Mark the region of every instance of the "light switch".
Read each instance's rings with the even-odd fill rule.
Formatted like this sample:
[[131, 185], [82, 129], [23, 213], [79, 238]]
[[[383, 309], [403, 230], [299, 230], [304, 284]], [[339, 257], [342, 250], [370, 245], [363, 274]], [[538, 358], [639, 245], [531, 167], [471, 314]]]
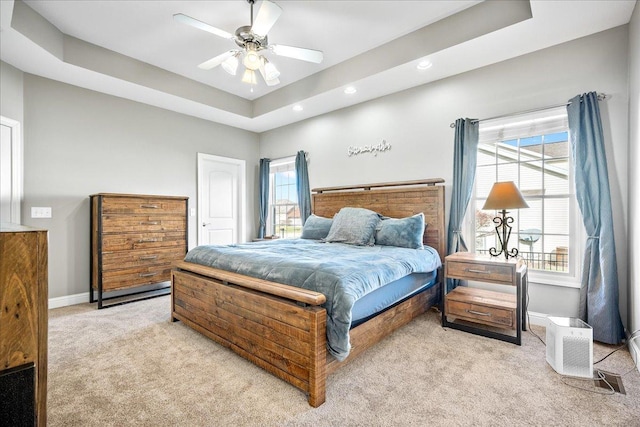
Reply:
[[50, 207], [31, 207], [31, 218], [51, 218], [52, 216], [52, 208]]
[[190, 216], [196, 216], [196, 209], [194, 208], [190, 208]]

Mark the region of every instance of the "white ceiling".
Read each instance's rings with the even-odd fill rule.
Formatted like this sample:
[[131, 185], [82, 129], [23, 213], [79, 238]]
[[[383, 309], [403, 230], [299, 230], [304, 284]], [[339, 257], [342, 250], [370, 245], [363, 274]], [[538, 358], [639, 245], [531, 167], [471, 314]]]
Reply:
[[[401, 90], [487, 65], [628, 23], [636, 1], [530, 1], [531, 14], [523, 17], [519, 9], [528, 9], [528, 2], [430, 1], [276, 1], [283, 9], [283, 14], [269, 33], [269, 42], [323, 50], [324, 62], [317, 64], [266, 54], [281, 72], [280, 85], [268, 88], [261, 79], [255, 87], [240, 82], [241, 73], [231, 77], [219, 67], [209, 71], [199, 70], [198, 64], [236, 46], [234, 42], [174, 21], [173, 14], [183, 13], [232, 33], [240, 26], [250, 24], [250, 7], [246, 0], [222, 1], [172, 1], [28, 0], [24, 3], [1, 0], [0, 5], [0, 59], [26, 72], [257, 132], [261, 132]], [[416, 70], [417, 61], [426, 57], [434, 64], [429, 70]], [[357, 94], [345, 95], [342, 90], [351, 83], [358, 89]], [[294, 104], [303, 105], [303, 111], [292, 111]], [[255, 1], [254, 14], [258, 11], [261, 1]]]

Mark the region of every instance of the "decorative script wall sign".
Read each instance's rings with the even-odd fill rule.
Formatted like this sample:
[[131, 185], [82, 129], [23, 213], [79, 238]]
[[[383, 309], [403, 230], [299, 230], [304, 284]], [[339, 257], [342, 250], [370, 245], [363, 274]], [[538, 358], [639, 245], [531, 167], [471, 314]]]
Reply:
[[383, 152], [388, 151], [392, 148], [391, 144], [387, 143], [383, 138], [382, 142], [376, 145], [365, 145], [360, 147], [350, 146], [349, 145], [348, 152], [349, 157], [360, 154], [365, 153], [372, 153], [375, 157], [379, 153]]

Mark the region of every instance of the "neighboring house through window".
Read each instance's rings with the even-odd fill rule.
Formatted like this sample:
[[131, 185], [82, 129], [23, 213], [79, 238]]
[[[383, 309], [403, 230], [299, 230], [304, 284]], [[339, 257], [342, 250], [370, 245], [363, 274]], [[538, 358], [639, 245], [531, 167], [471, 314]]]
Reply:
[[515, 218], [508, 248], [517, 247], [520, 255], [526, 260], [533, 280], [543, 283], [573, 286], [577, 286], [583, 234], [582, 227], [574, 192], [572, 168], [570, 154], [566, 108], [562, 107], [529, 114], [481, 122], [480, 129], [477, 166], [474, 193], [468, 209], [468, 226], [475, 235], [470, 241], [471, 250], [477, 253], [488, 253], [490, 248], [499, 246], [493, 221], [497, 211], [483, 211], [482, 208], [494, 182], [503, 181], [513, 181], [520, 190], [530, 208], [511, 211], [509, 215]]
[[295, 156], [270, 161], [270, 174], [269, 209], [267, 221], [267, 235], [276, 235], [282, 238], [296, 238], [301, 236], [302, 226], [296, 188], [295, 161]]

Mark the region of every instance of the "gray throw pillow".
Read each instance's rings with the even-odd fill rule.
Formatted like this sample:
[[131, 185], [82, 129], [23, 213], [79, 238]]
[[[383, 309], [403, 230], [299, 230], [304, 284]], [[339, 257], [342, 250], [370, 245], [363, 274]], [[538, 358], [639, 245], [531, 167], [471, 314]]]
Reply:
[[420, 213], [410, 217], [399, 219], [395, 219], [391, 218], [380, 221], [375, 236], [375, 243], [379, 245], [394, 246], [415, 249], [423, 249], [423, 237], [425, 229], [424, 214]]
[[374, 242], [374, 234], [380, 220], [379, 214], [368, 209], [360, 208], [344, 207], [334, 217], [329, 233], [323, 241], [330, 242], [336, 242], [364, 246], [372, 246]]
[[306, 239], [313, 239], [317, 240], [324, 239], [328, 235], [334, 219], [322, 217], [311, 214], [307, 219], [303, 227], [302, 232], [301, 238]]

